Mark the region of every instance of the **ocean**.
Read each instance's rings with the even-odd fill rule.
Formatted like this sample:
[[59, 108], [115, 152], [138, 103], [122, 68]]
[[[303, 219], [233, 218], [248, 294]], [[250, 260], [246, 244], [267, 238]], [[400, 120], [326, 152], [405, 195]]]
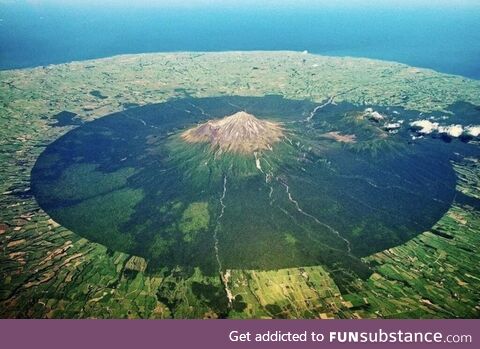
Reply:
[[450, 7], [441, 9], [417, 8], [323, 8], [316, 7], [312, 9], [298, 8], [261, 9], [233, 8], [139, 8], [36, 5], [0, 4], [0, 69], [22, 68], [133, 53], [183, 51], [270, 50], [293, 50], [325, 55], [365, 57], [399, 62], [480, 80], [480, 11]]

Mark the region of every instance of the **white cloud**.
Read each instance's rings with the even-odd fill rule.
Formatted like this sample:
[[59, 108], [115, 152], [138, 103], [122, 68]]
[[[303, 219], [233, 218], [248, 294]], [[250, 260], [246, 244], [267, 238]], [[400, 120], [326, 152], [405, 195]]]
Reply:
[[469, 126], [465, 128], [466, 133], [474, 137], [479, 137], [480, 135], [480, 126]]
[[460, 125], [451, 125], [447, 126], [441, 126], [438, 128], [438, 132], [440, 133], [444, 133], [452, 137], [459, 137], [462, 135], [463, 131], [463, 127]]
[[419, 120], [411, 123], [409, 124], [413, 127], [418, 129], [418, 133], [425, 134], [429, 134], [433, 132], [438, 130], [439, 124], [437, 123], [432, 122], [428, 120]]
[[476, 125], [466, 126], [465, 128], [459, 124], [443, 125], [439, 125], [439, 123], [428, 120], [416, 120], [418, 121], [411, 122], [410, 125], [417, 133], [426, 135], [427, 134], [436, 133], [449, 135], [451, 137], [457, 138], [464, 134], [476, 137], [480, 136], [480, 126]]

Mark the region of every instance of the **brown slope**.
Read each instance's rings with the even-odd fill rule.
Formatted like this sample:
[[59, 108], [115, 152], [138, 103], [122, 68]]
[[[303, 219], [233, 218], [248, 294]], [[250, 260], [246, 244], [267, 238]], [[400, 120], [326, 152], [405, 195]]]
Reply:
[[217, 120], [211, 120], [188, 130], [182, 133], [182, 138], [189, 143], [210, 143], [213, 148], [236, 153], [249, 154], [261, 150], [270, 149], [272, 145], [280, 140], [283, 135], [283, 129], [280, 124], [274, 122], [257, 119], [256, 117], [243, 111], [241, 111]]

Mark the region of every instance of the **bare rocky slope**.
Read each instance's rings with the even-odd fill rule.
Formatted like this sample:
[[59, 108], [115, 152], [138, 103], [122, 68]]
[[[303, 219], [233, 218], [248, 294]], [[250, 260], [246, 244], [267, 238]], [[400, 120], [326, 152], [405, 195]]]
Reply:
[[243, 110], [232, 115], [216, 120], [211, 120], [188, 130], [182, 134], [182, 138], [189, 143], [210, 143], [212, 147], [216, 150], [245, 154], [250, 154], [256, 151], [270, 149], [272, 145], [280, 140], [283, 135], [283, 129], [280, 124], [273, 122], [261, 120]]

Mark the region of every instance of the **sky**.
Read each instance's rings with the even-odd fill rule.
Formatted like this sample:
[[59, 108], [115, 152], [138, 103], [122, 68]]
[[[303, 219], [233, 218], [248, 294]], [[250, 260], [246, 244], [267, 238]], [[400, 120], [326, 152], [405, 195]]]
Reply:
[[95, 0], [0, 0], [0, 4], [26, 4], [32, 6], [54, 5], [57, 6], [91, 6], [146, 7], [203, 7], [207, 6], [212, 7], [252, 7], [250, 8], [267, 7], [275, 8], [282, 7], [355, 7], [359, 6], [364, 7], [385, 7], [389, 8], [422, 7], [449, 7], [458, 8], [473, 7], [480, 8], [480, 0], [334, 0], [284, 0], [280, 1], [276, 0], [101, 0], [103, 1]]

